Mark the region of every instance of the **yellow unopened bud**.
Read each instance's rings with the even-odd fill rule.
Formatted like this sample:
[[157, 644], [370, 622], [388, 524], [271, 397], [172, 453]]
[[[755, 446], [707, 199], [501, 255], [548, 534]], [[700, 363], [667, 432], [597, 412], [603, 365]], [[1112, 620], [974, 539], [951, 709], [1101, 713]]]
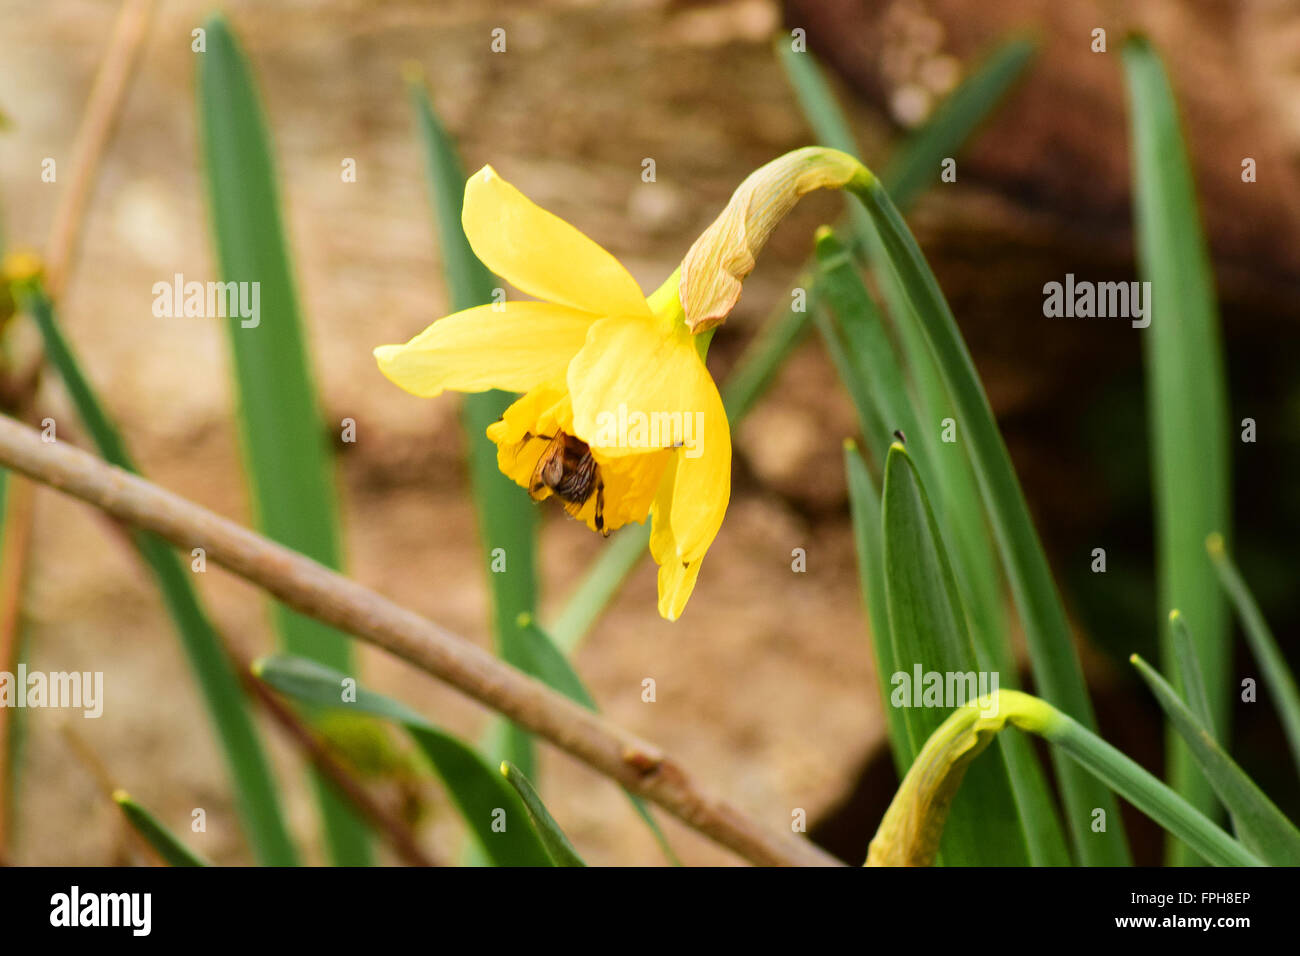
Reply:
[[30, 280], [39, 277], [43, 271], [43, 265], [40, 259], [35, 253], [25, 251], [6, 254], [0, 267], [0, 275], [5, 283], [12, 283]]
[[821, 188], [865, 187], [871, 180], [871, 173], [848, 153], [822, 147], [806, 147], [786, 154], [759, 168], [741, 183], [720, 215], [693, 244], [682, 263], [679, 291], [687, 325], [695, 334], [722, 324], [740, 297], [742, 280], [753, 270], [758, 254], [775, 228], [805, 193]]
[[1056, 712], [1043, 701], [1017, 691], [1002, 690], [972, 701], [954, 711], [924, 744], [895, 795], [869, 847], [867, 866], [929, 866], [935, 858], [949, 808], [969, 764], [989, 745], [995, 735], [1006, 723], [1041, 734], [1052, 725]]

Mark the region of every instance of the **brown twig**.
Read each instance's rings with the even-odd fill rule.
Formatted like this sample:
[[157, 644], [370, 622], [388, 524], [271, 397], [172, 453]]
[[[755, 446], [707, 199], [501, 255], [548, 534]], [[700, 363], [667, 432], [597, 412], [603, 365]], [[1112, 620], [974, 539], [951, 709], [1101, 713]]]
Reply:
[[291, 608], [371, 642], [439, 678], [672, 813], [692, 827], [753, 862], [764, 865], [834, 865], [839, 862], [806, 839], [758, 826], [734, 807], [701, 791], [676, 762], [656, 747], [505, 664], [491, 654], [350, 579], [183, 498], [67, 445], [43, 442], [35, 431], [0, 415], [0, 464], [80, 499], [136, 527], [151, 531], [185, 550], [203, 546], [209, 559], [273, 594]]
[[52, 297], [57, 298], [62, 291], [65, 278], [76, 251], [85, 210], [95, 183], [99, 163], [120, 113], [134, 68], [142, 48], [151, 17], [153, 0], [125, 0], [116, 22], [105, 56], [96, 74], [73, 148], [70, 176], [55, 212], [45, 255], [46, 283]]

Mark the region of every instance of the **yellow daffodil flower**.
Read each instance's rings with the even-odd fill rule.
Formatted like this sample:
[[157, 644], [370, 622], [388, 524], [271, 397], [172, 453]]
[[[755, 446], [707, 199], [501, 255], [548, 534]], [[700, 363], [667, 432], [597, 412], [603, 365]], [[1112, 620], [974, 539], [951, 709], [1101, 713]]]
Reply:
[[465, 193], [461, 224], [475, 254], [490, 269], [539, 301], [511, 301], [471, 308], [443, 318], [405, 344], [381, 346], [374, 351], [383, 375], [413, 394], [432, 398], [445, 390], [476, 392], [495, 388], [523, 394], [486, 433], [497, 444], [499, 468], [538, 500], [555, 495], [572, 515], [601, 533], [652, 517], [650, 550], [658, 565], [659, 614], [672, 621], [680, 615], [695, 586], [702, 560], [720, 527], [730, 496], [731, 440], [725, 409], [703, 359], [714, 327], [723, 322], [740, 295], [740, 285], [775, 226], [804, 193], [817, 188], [861, 188], [871, 176], [854, 158], [835, 150], [809, 146], [773, 160], [744, 180], [715, 222], [694, 242], [681, 267], [647, 299], [621, 263], [580, 231], [534, 204], [487, 166], [470, 178]]
[[648, 299], [615, 257], [572, 226], [531, 202], [489, 166], [472, 175], [466, 187], [461, 224], [474, 252], [487, 267], [539, 301], [511, 301], [467, 309], [438, 320], [406, 344], [381, 346], [374, 351], [383, 375], [413, 394], [430, 398], [446, 390], [477, 392], [495, 388], [523, 394], [486, 433], [497, 444], [499, 468], [538, 499], [554, 494], [575, 517], [602, 533], [652, 516], [651, 552], [659, 566], [659, 613], [670, 621], [679, 617], [697, 581], [702, 560], [719, 529], [730, 497], [731, 439], [723, 403], [703, 360], [708, 336], [695, 336], [685, 324], [676, 273]]

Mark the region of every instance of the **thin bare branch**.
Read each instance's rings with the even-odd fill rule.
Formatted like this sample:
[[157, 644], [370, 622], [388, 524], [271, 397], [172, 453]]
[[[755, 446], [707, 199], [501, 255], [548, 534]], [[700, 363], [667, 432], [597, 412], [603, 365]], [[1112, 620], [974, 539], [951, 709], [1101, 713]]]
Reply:
[[677, 816], [687, 824], [754, 863], [765, 865], [834, 865], [839, 862], [813, 844], [790, 833], [762, 828], [729, 804], [700, 790], [680, 765], [661, 750], [500, 661], [486, 651], [358, 583], [183, 498], [67, 445], [43, 442], [38, 432], [0, 415], [0, 464], [80, 499], [132, 525], [155, 533], [186, 551], [201, 546], [209, 559], [273, 594], [291, 608], [364, 639], [430, 673]]
[[45, 255], [46, 282], [52, 297], [60, 296], [72, 258], [75, 254], [85, 211], [96, 179], [99, 163], [121, 111], [122, 105], [150, 23], [153, 0], [125, 0], [116, 22], [105, 56], [96, 74], [74, 145], [70, 173], [55, 213]]

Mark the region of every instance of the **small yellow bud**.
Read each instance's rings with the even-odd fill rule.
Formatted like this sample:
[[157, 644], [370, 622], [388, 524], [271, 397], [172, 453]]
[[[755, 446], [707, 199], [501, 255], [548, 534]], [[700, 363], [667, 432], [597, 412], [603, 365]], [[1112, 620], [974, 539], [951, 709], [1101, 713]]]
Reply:
[[5, 255], [0, 271], [0, 276], [6, 284], [30, 280], [39, 277], [43, 272], [43, 264], [38, 256], [32, 252], [20, 251]]
[[741, 183], [720, 215], [692, 245], [681, 265], [680, 294], [687, 326], [696, 334], [722, 324], [740, 297], [742, 280], [753, 270], [758, 254], [777, 225], [805, 193], [821, 188], [865, 187], [872, 179], [871, 173], [853, 157], [841, 151], [820, 147], [807, 147], [787, 153], [758, 169]]

